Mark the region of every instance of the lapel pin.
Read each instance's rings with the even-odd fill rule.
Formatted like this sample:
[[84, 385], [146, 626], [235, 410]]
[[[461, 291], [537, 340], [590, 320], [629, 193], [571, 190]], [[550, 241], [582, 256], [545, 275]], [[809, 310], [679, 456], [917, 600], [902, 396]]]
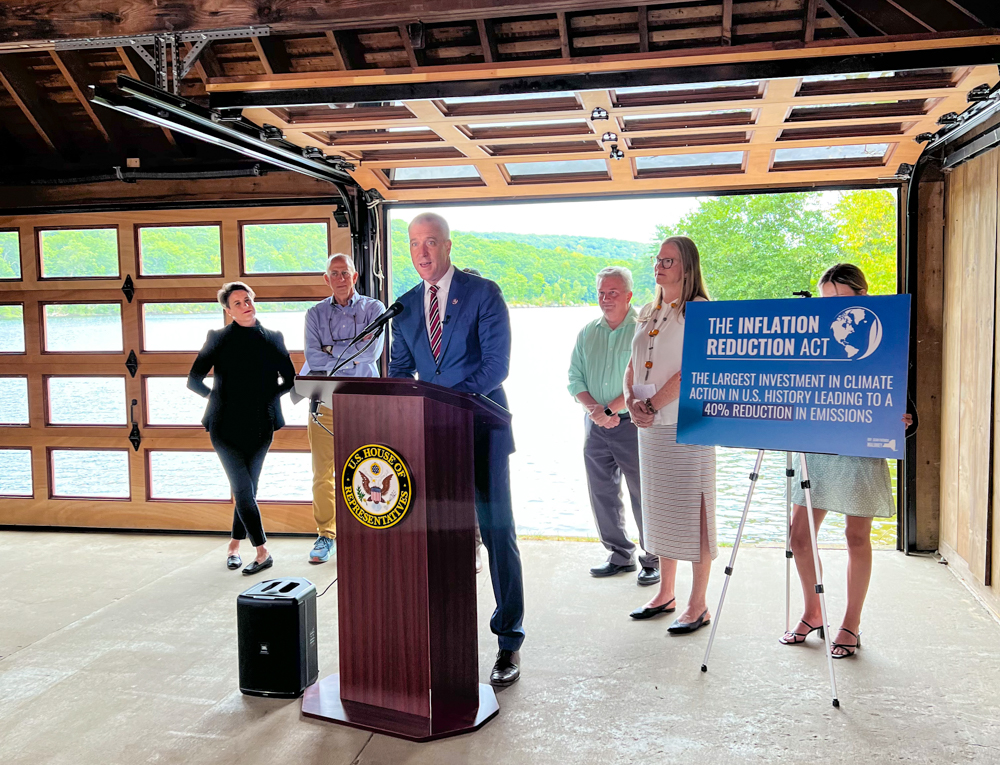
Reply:
[[452, 305], [456, 305], [458, 304], [458, 300], [459, 299], [455, 298], [452, 301]]

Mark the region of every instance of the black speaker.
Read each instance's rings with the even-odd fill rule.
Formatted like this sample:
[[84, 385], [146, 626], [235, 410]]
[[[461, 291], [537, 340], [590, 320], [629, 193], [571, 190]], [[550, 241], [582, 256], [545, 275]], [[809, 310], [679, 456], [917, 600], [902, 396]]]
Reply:
[[243, 694], [287, 698], [300, 697], [305, 688], [318, 680], [318, 667], [316, 600], [316, 587], [308, 579], [288, 577], [261, 582], [238, 596], [237, 603], [240, 690]]

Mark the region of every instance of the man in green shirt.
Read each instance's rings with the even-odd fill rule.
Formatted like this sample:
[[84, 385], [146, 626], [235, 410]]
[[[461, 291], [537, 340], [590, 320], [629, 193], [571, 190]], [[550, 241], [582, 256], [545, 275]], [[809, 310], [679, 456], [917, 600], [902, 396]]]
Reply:
[[[623, 378], [629, 360], [636, 323], [636, 312], [630, 305], [633, 283], [631, 272], [624, 267], [607, 267], [597, 274], [598, 299], [603, 316], [585, 326], [578, 335], [569, 370], [569, 391], [586, 409], [584, 455], [590, 498], [600, 540], [610, 554], [606, 564], [589, 569], [592, 576], [605, 577], [637, 570], [634, 554], [637, 546], [626, 535], [621, 486], [623, 474], [627, 482], [634, 518], [638, 527], [642, 546], [642, 517], [637, 427], [632, 423], [624, 403]], [[659, 582], [658, 557], [644, 552], [638, 559], [642, 567], [637, 580], [639, 585], [651, 585]]]

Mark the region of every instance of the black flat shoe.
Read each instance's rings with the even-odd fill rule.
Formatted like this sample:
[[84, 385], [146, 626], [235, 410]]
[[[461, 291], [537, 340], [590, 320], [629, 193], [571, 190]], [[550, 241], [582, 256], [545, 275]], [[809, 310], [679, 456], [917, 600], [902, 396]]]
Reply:
[[626, 572], [632, 572], [637, 569], [637, 565], [633, 563], [626, 565], [618, 565], [609, 562], [601, 566], [591, 568], [590, 571], [591, 576], [599, 578], [612, 576]]
[[228, 569], [233, 570], [237, 569], [241, 567], [242, 563], [241, 557], [238, 555], [230, 555], [227, 559], [226, 564]]
[[642, 586], [648, 586], [660, 583], [660, 573], [658, 569], [647, 567], [643, 567], [637, 577], [637, 585]]
[[507, 687], [511, 685], [519, 679], [520, 673], [518, 663], [519, 658], [516, 652], [505, 650], [500, 650], [497, 655], [497, 659], [492, 670], [490, 680], [490, 684], [495, 687]]
[[645, 620], [661, 614], [674, 612], [676, 610], [674, 606], [675, 598], [673, 598], [667, 603], [652, 607], [641, 607], [632, 611], [629, 615], [632, 619], [639, 620]]
[[251, 562], [247, 567], [243, 569], [243, 575], [253, 575], [265, 569], [270, 568], [273, 564], [273, 558], [269, 555], [265, 561], [259, 563], [255, 561]]
[[710, 624], [710, 619], [706, 618], [708, 612], [704, 611], [694, 622], [681, 622], [676, 619], [668, 629], [669, 634], [687, 634], [695, 631], [704, 626]]

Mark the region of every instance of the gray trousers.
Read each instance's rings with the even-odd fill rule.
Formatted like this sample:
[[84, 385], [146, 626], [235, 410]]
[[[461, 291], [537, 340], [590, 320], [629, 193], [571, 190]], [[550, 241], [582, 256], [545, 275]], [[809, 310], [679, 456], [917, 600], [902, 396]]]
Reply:
[[[626, 535], [624, 509], [622, 498], [622, 476], [626, 479], [634, 518], [639, 530], [641, 547], [643, 543], [643, 534], [638, 447], [638, 430], [629, 417], [623, 417], [618, 427], [608, 429], [597, 426], [585, 414], [585, 436], [584, 455], [590, 500], [600, 540], [610, 554], [608, 561], [617, 565], [632, 564], [636, 546]], [[644, 552], [638, 560], [642, 567], [659, 568], [658, 556]]]

